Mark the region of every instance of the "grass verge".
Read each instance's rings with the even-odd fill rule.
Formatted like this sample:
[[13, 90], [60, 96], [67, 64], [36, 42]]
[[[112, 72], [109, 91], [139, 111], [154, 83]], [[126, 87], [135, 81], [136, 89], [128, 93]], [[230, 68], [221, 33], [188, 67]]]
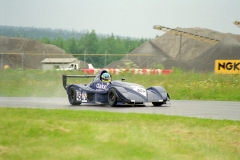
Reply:
[[[240, 75], [217, 75], [213, 73], [204, 73], [184, 72], [178, 69], [174, 69], [174, 72], [168, 75], [136, 75], [128, 73], [125, 73], [117, 75], [113, 75], [113, 80], [119, 80], [124, 77], [127, 82], [131, 82], [141, 84], [146, 87], [153, 86], [163, 86], [167, 91], [171, 97], [171, 99], [182, 100], [180, 99], [189, 100], [221, 100], [236, 101], [240, 101], [240, 96], [239, 92], [240, 88]], [[70, 74], [74, 75], [83, 74], [79, 71], [53, 71], [31, 70], [0, 70], [0, 96], [24, 96], [47, 97], [67, 97], [64, 88], [63, 90], [61, 75], [64, 74]], [[68, 83], [89, 83], [92, 79], [82, 79], [73, 79]]]
[[4, 108], [0, 108], [0, 159], [58, 159], [96, 159], [100, 160], [137, 159], [139, 160], [144, 159], [168, 159], [213, 159], [236, 160], [240, 159], [240, 122], [238, 121], [189, 118], [173, 116], [128, 113], [130, 114], [87, 111], [57, 110], [25, 109]]

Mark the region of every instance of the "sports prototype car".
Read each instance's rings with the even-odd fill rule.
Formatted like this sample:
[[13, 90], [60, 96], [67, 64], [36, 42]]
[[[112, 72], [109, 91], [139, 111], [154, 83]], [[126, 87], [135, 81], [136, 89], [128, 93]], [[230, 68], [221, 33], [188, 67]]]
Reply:
[[[124, 104], [130, 104], [134, 106], [136, 104], [142, 104], [145, 102], [151, 102], [155, 106], [160, 106], [168, 101], [170, 101], [170, 97], [164, 88], [160, 86], [152, 86], [146, 89], [141, 85], [133, 83], [125, 82], [123, 77], [121, 80], [111, 80], [111, 76], [107, 72], [106, 70], [102, 70], [98, 75], [62, 75], [62, 80], [64, 89], [65, 89], [68, 96], [69, 103], [72, 105], [79, 105], [83, 103], [108, 104], [113, 107], [114, 106]], [[88, 84], [67, 84], [67, 78], [91, 78], [92, 76], [93, 80]]]

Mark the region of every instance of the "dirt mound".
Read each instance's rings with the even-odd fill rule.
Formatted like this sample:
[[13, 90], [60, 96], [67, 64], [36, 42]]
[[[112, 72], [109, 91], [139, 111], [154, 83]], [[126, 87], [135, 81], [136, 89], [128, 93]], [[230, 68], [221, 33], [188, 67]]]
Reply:
[[10, 37], [0, 36], [0, 53], [2, 53], [1, 60], [4, 64], [1, 66], [8, 65], [11, 67], [9, 68], [26, 68], [37, 69], [41, 69], [41, 61], [46, 58], [73, 58], [73, 56], [66, 54], [65, 51], [59, 48], [54, 45], [46, 44], [44, 44], [38, 41], [32, 40], [25, 38]]
[[[174, 61], [167, 61], [163, 63], [165, 69], [178, 66], [183, 69], [188, 70], [192, 70], [196, 69], [196, 71], [204, 71], [202, 70], [212, 71], [214, 70], [213, 66], [215, 58], [220, 59], [228, 59], [227, 57], [222, 54], [220, 54], [216, 57], [212, 57], [212, 60], [207, 61], [209, 60], [206, 58], [203, 60], [199, 59], [206, 54], [207, 55], [209, 51], [210, 50], [216, 47], [216, 45], [209, 43], [203, 42], [185, 37], [182, 36], [181, 47], [180, 44], [180, 36], [175, 35], [173, 34], [167, 33], [153, 40], [153, 44], [154, 43], [165, 52], [169, 54], [170, 56], [174, 58]], [[222, 52], [228, 53], [231, 49], [236, 43], [240, 42], [240, 35], [236, 35], [228, 33], [222, 33], [207, 29], [199, 28], [175, 28], [178, 30], [195, 34], [211, 38], [216, 39], [220, 41], [217, 45], [218, 46], [225, 45], [221, 47], [226, 49]], [[235, 58], [233, 57], [233, 59], [237, 59]], [[224, 42], [221, 41], [224, 40]]]
[[130, 60], [139, 67], [142, 68], [148, 68], [155, 64], [159, 64], [168, 59], [172, 59], [172, 57], [165, 53], [162, 49], [158, 47], [152, 42], [151, 41], [147, 41], [140, 46], [134, 50], [127, 56], [116, 62], [114, 62], [106, 66], [106, 68], [116, 68], [117, 66], [121, 67], [125, 67], [124, 63], [123, 65], [124, 60]]
[[42, 52], [49, 53], [65, 53], [65, 51], [59, 48], [54, 45], [48, 44], [44, 44], [38, 41], [25, 38], [10, 37], [0, 36], [0, 52], [3, 53], [9, 52], [16, 53], [44, 53]]
[[[182, 36], [181, 42], [180, 40], [180, 36], [173, 34], [169, 33], [165, 33], [165, 34], [153, 40], [153, 44], [154, 43], [165, 52], [169, 54], [172, 57], [179, 60], [184, 61], [195, 58], [208, 49], [213, 46], [213, 44], [207, 43], [192, 39]], [[185, 28], [187, 29], [179, 28], [175, 28], [178, 30], [191, 33], [196, 34], [203, 36], [205, 36], [216, 39], [221, 39], [225, 36], [223, 34], [211, 30], [196, 28]]]
[[[213, 66], [215, 59], [229, 59], [231, 56], [231, 59], [240, 59], [239, 56], [240, 51], [237, 46], [240, 41], [240, 35], [236, 35], [228, 33], [222, 33], [207, 29], [199, 28], [175, 28], [178, 30], [195, 34], [219, 40], [218, 44], [213, 44], [204, 42], [197, 40], [192, 39], [182, 36], [181, 43], [180, 42], [180, 36], [174, 34], [168, 33], [156, 38], [152, 41], [147, 42], [142, 45], [133, 51], [129, 54], [138, 54], [140, 55], [133, 58], [128, 57], [128, 59], [132, 60], [139, 68], [150, 68], [154, 65], [151, 64], [162, 64], [165, 69], [170, 69], [173, 67], [178, 67], [187, 70], [191, 70], [195, 69], [198, 71], [202, 71], [206, 70], [209, 71], [213, 71]], [[105, 67], [116, 68], [118, 65], [123, 66], [123, 60], [127, 59], [127, 56], [118, 61], [113, 63]], [[141, 56], [142, 53], [152, 55], [151, 58]]]
[[164, 67], [164, 69], [172, 69], [173, 67], [180, 68], [186, 70], [190, 70], [191, 67], [190, 67], [188, 63], [181, 61], [173, 59], [168, 59], [166, 60], [165, 60], [161, 63]]
[[215, 60], [227, 60], [240, 59], [240, 42], [230, 36], [227, 36], [217, 44], [206, 51], [188, 63], [190, 67], [195, 69], [197, 71], [214, 71], [214, 66]]

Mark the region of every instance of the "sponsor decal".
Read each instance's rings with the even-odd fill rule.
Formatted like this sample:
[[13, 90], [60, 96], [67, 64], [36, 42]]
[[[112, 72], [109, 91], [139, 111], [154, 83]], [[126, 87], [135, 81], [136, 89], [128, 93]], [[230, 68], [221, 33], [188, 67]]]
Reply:
[[97, 83], [96, 86], [97, 89], [106, 89], [109, 84], [108, 82], [107, 84], [101, 83]]
[[215, 60], [215, 70], [214, 68], [215, 73], [220, 74], [240, 74], [240, 60]]
[[77, 101], [81, 101], [81, 91], [75, 91], [77, 92], [76, 99]]
[[133, 90], [141, 94], [146, 97], [146, 89], [140, 86], [136, 86], [132, 85], [134, 86], [130, 86]]
[[82, 102], [87, 102], [87, 95], [86, 91], [82, 91], [82, 97], [81, 95], [82, 99]]

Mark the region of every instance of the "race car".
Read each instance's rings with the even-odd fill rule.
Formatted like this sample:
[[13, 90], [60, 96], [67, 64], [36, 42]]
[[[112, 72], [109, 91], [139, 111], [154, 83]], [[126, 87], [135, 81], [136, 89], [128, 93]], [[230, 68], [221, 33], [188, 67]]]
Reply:
[[[83, 103], [105, 104], [113, 107], [118, 105], [129, 104], [133, 106], [137, 104], [143, 104], [146, 102], [151, 102], [155, 106], [160, 106], [167, 103], [167, 101], [170, 101], [170, 96], [163, 87], [159, 86], [153, 86], [146, 88], [141, 85], [135, 83], [125, 82], [124, 83], [125, 77], [120, 80], [112, 80], [110, 74], [106, 70], [102, 70], [99, 74], [95, 75], [62, 75], [62, 80], [64, 89], [65, 89], [68, 96], [69, 103], [72, 105], [79, 105]], [[67, 84], [67, 78], [94, 78], [89, 84]]]

